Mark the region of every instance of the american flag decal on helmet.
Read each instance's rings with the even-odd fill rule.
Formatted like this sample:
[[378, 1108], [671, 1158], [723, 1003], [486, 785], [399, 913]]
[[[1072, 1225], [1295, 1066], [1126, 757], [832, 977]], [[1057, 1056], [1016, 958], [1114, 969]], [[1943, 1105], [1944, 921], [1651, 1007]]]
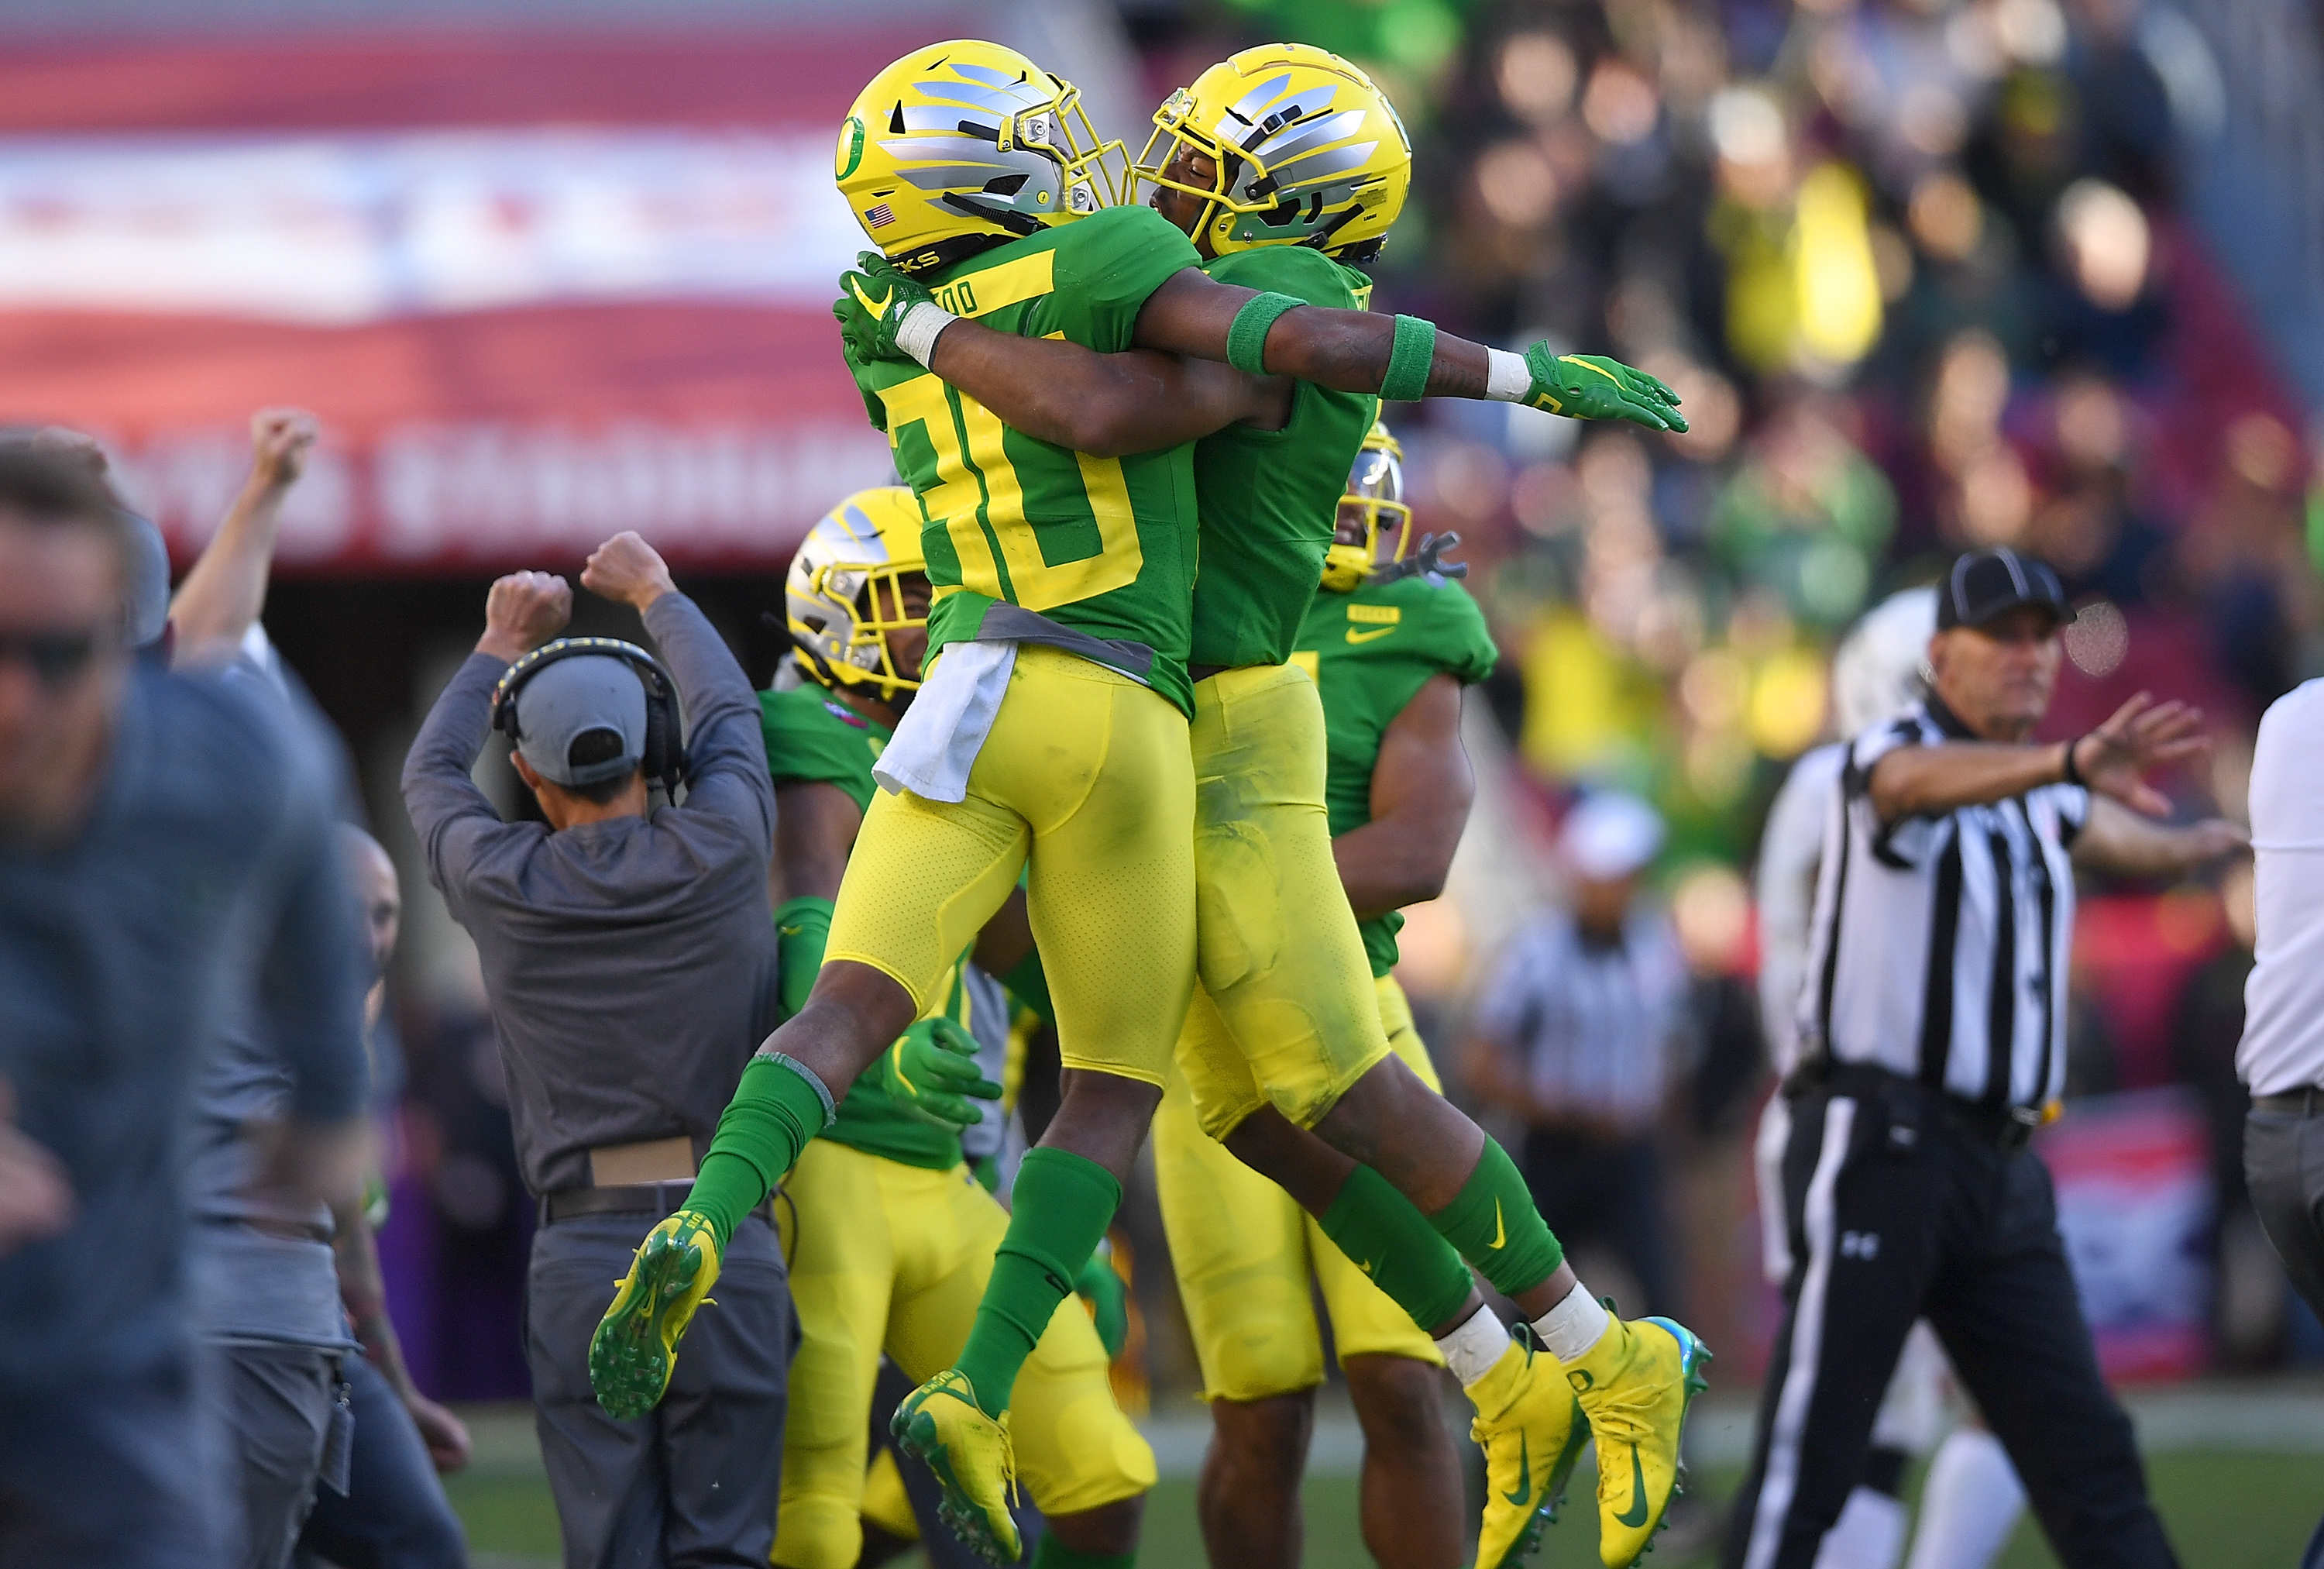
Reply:
[[875, 228], [884, 226], [895, 220], [891, 207], [886, 203], [881, 203], [869, 209], [864, 215], [864, 221], [869, 227]]

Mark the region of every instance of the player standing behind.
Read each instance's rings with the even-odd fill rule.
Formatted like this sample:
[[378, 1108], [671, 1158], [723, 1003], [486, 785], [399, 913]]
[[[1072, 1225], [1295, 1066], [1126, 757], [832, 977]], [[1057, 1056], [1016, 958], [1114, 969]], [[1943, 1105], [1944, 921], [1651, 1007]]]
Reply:
[[[1310, 46], [1275, 43], [1240, 52], [1166, 101], [1135, 174], [1156, 187], [1153, 208], [1194, 240], [1204, 266], [1176, 274], [1139, 312], [1137, 341], [1193, 346], [1234, 365], [1090, 349], [956, 321], [897, 268], [867, 253], [836, 309], [859, 359], [908, 353], [1014, 429], [1085, 452], [1140, 452], [1193, 434], [1204, 569], [1194, 585], [1191, 672], [1194, 677], [1198, 987], [1176, 1051], [1203, 1131], [1289, 1192], [1348, 1256], [1376, 1261], [1375, 1282], [1430, 1332], [1474, 1404], [1489, 1477], [1479, 1560], [1506, 1564], [1531, 1550], [1578, 1453], [1577, 1412], [1586, 1409], [1600, 1444], [1600, 1554], [1609, 1565], [1632, 1564], [1659, 1527], [1676, 1481], [1677, 1435], [1707, 1352], [1676, 1324], [1619, 1324], [1576, 1280], [1506, 1154], [1393, 1057], [1355, 923], [1332, 858], [1325, 788], [1327, 743], [1317, 694], [1286, 664], [1323, 568], [1339, 495], [1374, 415], [1373, 384], [1403, 397], [1476, 388], [1445, 368], [1489, 359], [1499, 386], [1549, 410], [1684, 429], [1661, 385], [1613, 361], [1499, 355], [1453, 339], [1440, 347], [1428, 323], [1353, 311], [1369, 281], [1339, 263], [1374, 254], [1400, 211], [1409, 178], [1409, 147], [1393, 109], [1360, 69]], [[907, 1407], [899, 1433], [960, 1486], [955, 1512], [998, 1522], [1004, 1473], [954, 1454], [996, 1452], [963, 1405], [1004, 1409], [1014, 1343], [998, 1315], [981, 1321], [958, 1369]], [[1518, 1305], [1536, 1334], [1519, 1346], [1476, 1291], [1462, 1256]], [[1323, 365], [1309, 383], [1260, 374], [1266, 342]], [[1592, 390], [1533, 392], [1553, 373]]]
[[[795, 1355], [773, 1563], [788, 1569], [853, 1569], [861, 1555], [869, 1414], [882, 1350], [917, 1383], [949, 1364], [967, 1337], [1008, 1214], [967, 1170], [960, 1138], [981, 1087], [970, 1031], [1007, 1026], [1005, 993], [964, 962], [963, 980], [937, 999], [947, 1011], [916, 1023], [841, 1098], [835, 1121], [802, 1152], [784, 1187], [783, 1226], [801, 1343]], [[770, 881], [782, 941], [785, 992], [804, 993], [821, 964], [820, 933], [875, 788], [872, 767], [920, 683], [928, 589], [920, 549], [920, 512], [908, 488], [889, 487], [850, 495], [811, 531], [789, 569], [788, 619], [806, 683], [760, 697], [779, 824]], [[1152, 1452], [1112, 1401], [1104, 1349], [1088, 1315], [1074, 1307], [1054, 1315], [1019, 1381], [1020, 1455], [1029, 1493], [1049, 1521], [1033, 1565], [1132, 1563], [1143, 1495], [1156, 1479]]]
[[[1323, 1351], [1310, 1294], [1311, 1271], [1332, 1319], [1332, 1336], [1366, 1441], [1360, 1500], [1366, 1544], [1384, 1569], [1419, 1569], [1460, 1562], [1464, 1551], [1459, 1463], [1440, 1405], [1437, 1371], [1444, 1360], [1429, 1338], [1284, 1192], [1203, 1132], [1187, 1087], [1176, 1079], [1152, 1127], [1160, 1204], [1215, 1430], [1201, 1478], [1200, 1507], [1205, 1546], [1216, 1569], [1269, 1569], [1299, 1562], [1299, 1487]], [[1498, 655], [1473, 600], [1434, 568], [1436, 540], [1407, 561], [1411, 512], [1403, 502], [1399, 448], [1384, 426], [1374, 425], [1347, 485], [1323, 584], [1300, 627], [1291, 661], [1318, 685], [1331, 746], [1326, 793], [1339, 874], [1358, 916], [1383, 1028], [1397, 1055], [1433, 1089], [1440, 1084], [1393, 971], [1402, 905], [1434, 897], [1441, 889], [1473, 798], [1473, 779], [1459, 735], [1462, 688], [1489, 675]], [[1395, 523], [1388, 568], [1372, 573], [1384, 518]]]
[[[1119, 198], [1069, 88], [1010, 50], [958, 40], [913, 53], [873, 78], [842, 130], [837, 176], [867, 233], [887, 247], [856, 306], [875, 329], [850, 339], [859, 383], [930, 518], [931, 649], [956, 642], [881, 765], [900, 793], [875, 799], [835, 911], [830, 957], [806, 1009], [771, 1039], [746, 1075], [687, 1208], [656, 1233], [600, 1336], [599, 1391], [614, 1408], [641, 1410], [659, 1395], [676, 1342], [715, 1272], [722, 1229], [784, 1172], [831, 1109], [830, 1082], [850, 1082], [920, 1011], [920, 1001], [1030, 859], [1028, 909], [1042, 947], [1070, 1077], [1058, 1117], [1019, 1175], [1012, 1225], [960, 1367], [903, 1416], [947, 1490], [954, 1525], [996, 1561], [1010, 1554], [1008, 1389], [1104, 1227], [1159, 1096], [1176, 1022], [1193, 978], [1193, 771], [1183, 756], [1193, 545], [1185, 438], [1280, 407], [1288, 389], [1250, 388], [1250, 377], [1146, 355], [1139, 374], [1209, 385], [1211, 398], [1170, 399], [1159, 425], [1140, 414], [1149, 456], [1116, 460], [1018, 426], [908, 365], [954, 318], [907, 274], [922, 273], [961, 309], [990, 316], [1002, 342], [1056, 336], [1102, 354], [1139, 346], [1268, 368], [1344, 392], [1476, 396], [1682, 429], [1666, 388], [1610, 362], [1492, 352], [1406, 318], [1395, 322], [1213, 281], [1180, 231]], [[1303, 1116], [1348, 1110], [1339, 1136], [1380, 1161], [1404, 1202], [1356, 1204], [1383, 1234], [1430, 1236], [1427, 1217], [1536, 1312], [1562, 1361], [1590, 1360], [1609, 1564], [1628, 1564], [1652, 1536], [1675, 1479], [1677, 1426], [1703, 1356], [1681, 1331], [1650, 1352], [1577, 1288], [1506, 1158], [1406, 1072], [1373, 1077], [1370, 1095], [1333, 1098], [1349, 1083], [1296, 1084]], [[1557, 1380], [1506, 1340], [1475, 1361], [1507, 1364], [1507, 1399]], [[1522, 1516], [1545, 1508], [1551, 1492], [1519, 1444], [1507, 1463]], [[1455, 1259], [1427, 1285], [1458, 1315], [1468, 1283]], [[1352, 446], [1335, 458], [1317, 515], [1326, 515]]]

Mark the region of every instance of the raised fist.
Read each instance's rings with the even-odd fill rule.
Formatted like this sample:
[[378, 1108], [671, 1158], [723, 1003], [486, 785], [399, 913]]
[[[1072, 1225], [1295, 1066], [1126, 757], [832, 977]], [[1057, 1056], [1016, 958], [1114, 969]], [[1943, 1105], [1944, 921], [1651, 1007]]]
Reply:
[[676, 590], [665, 561], [637, 532], [626, 530], [603, 543], [589, 558], [580, 579], [582, 586], [604, 597], [630, 605], [641, 613], [658, 597]]
[[317, 438], [319, 428], [315, 415], [291, 407], [260, 410], [252, 418], [253, 460], [252, 483], [263, 488], [285, 490], [301, 475], [308, 453]]
[[569, 622], [572, 601], [571, 587], [558, 575], [536, 571], [521, 571], [496, 579], [487, 596], [487, 629], [476, 650], [512, 662], [558, 635]]

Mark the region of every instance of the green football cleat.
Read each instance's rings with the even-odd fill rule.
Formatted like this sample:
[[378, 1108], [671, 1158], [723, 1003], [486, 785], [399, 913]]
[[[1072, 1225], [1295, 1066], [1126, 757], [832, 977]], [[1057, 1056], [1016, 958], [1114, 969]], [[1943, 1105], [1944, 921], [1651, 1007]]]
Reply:
[[678, 1342], [720, 1271], [719, 1250], [707, 1219], [682, 1209], [658, 1223], [640, 1245], [629, 1273], [618, 1283], [616, 1294], [593, 1337], [587, 1360], [591, 1382], [601, 1407], [618, 1419], [644, 1417], [660, 1401], [673, 1374]]
[[1471, 1433], [1485, 1454], [1487, 1495], [1475, 1562], [1478, 1569], [1511, 1569], [1536, 1548], [1545, 1527], [1554, 1521], [1569, 1479], [1591, 1431], [1580, 1406], [1554, 1359], [1538, 1352], [1528, 1328], [1521, 1325], [1512, 1344], [1468, 1392], [1478, 1411]]
[[890, 1427], [898, 1445], [927, 1464], [943, 1491], [938, 1514], [950, 1529], [983, 1561], [995, 1565], [1015, 1564], [1021, 1554], [1021, 1543], [1010, 1507], [1017, 1481], [1007, 1414], [995, 1419], [981, 1411], [967, 1379], [956, 1370], [946, 1370], [921, 1386], [899, 1405]]

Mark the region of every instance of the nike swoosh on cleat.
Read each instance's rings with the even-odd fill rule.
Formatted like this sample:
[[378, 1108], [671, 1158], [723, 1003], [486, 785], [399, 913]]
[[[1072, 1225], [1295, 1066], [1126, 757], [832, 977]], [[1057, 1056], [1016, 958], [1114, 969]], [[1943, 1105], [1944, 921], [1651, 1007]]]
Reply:
[[886, 295], [875, 305], [865, 293], [859, 280], [851, 277], [849, 283], [850, 290], [859, 302], [872, 316], [875, 320], [883, 318], [894, 299], [894, 288], [890, 286]]
[[1521, 1507], [1529, 1502], [1533, 1491], [1530, 1480], [1529, 1441], [1527, 1435], [1521, 1434], [1520, 1462], [1520, 1479], [1518, 1486], [1502, 1495], [1507, 1502]]
[[1648, 1510], [1642, 1466], [1637, 1453], [1637, 1445], [1634, 1442], [1631, 1445], [1633, 1461], [1633, 1501], [1630, 1509], [1614, 1517], [1617, 1522], [1627, 1527], [1635, 1528], [1645, 1524]]

